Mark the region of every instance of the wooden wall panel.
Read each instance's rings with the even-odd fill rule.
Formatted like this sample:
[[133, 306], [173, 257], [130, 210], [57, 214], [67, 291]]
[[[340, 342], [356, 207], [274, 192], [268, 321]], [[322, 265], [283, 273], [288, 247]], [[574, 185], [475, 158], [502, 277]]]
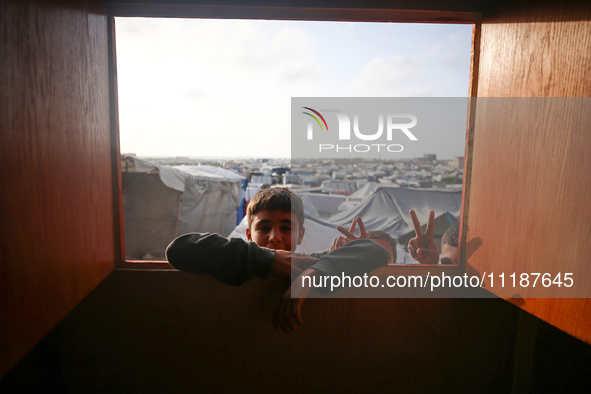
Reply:
[[0, 331], [0, 377], [27, 352], [113, 269], [114, 254], [113, 245], [112, 187], [109, 112], [107, 29], [106, 9], [100, 1], [14, 1], [2, 1], [0, 13], [0, 60], [0, 123], [2, 141], [0, 145], [0, 177], [2, 184], [0, 195], [0, 232], [1, 246], [0, 287], [3, 299], [0, 309], [2, 323]]
[[591, 18], [591, 6], [586, 2], [573, 2], [566, 1], [559, 4], [538, 4], [543, 2], [530, 2], [521, 7], [509, 8], [495, 11], [489, 16], [485, 15], [482, 24], [478, 97], [589, 97], [591, 93]]
[[[575, 269], [580, 275], [574, 279], [589, 284], [589, 264], [591, 260], [591, 136], [588, 123], [569, 129], [554, 127], [555, 117], [538, 111], [538, 117], [531, 116], [526, 123], [512, 124], [479, 104], [475, 121], [472, 176], [469, 202], [467, 242], [476, 241], [481, 245], [467, 262], [467, 268], [481, 272], [538, 272], [540, 267], [560, 271]], [[591, 90], [591, 4], [580, 2], [549, 3], [521, 2], [522, 4], [485, 14], [482, 21], [477, 92], [478, 97], [590, 97]], [[591, 303], [589, 299], [511, 299], [517, 305], [576, 337], [591, 343]], [[509, 116], [511, 110], [502, 113]]]
[[409, 392], [509, 392], [511, 384], [512, 365], [518, 308], [499, 299], [308, 299], [303, 306], [304, 324], [294, 333], [287, 334], [272, 327], [272, 311], [286, 284], [283, 280], [252, 280], [238, 287], [221, 284], [208, 275], [198, 275], [175, 271], [159, 272], [116, 270], [69, 315], [57, 326], [62, 343], [61, 355], [63, 384], [67, 392], [339, 392], [384, 391]]
[[321, 2], [314, 0], [250, 0], [246, 2], [242, 0], [219, 0], [214, 2], [206, 0], [192, 0], [163, 2], [159, 0], [106, 0], [110, 10], [115, 16], [180, 17], [189, 17], [247, 19], [327, 20], [348, 21], [403, 22], [407, 21], [429, 23], [469, 23], [479, 20], [480, 13], [489, 6], [490, 0], [424, 0], [419, 2], [411, 0], [397, 0], [394, 5], [391, 0], [352, 0], [348, 1], [338, 0], [325, 0]]

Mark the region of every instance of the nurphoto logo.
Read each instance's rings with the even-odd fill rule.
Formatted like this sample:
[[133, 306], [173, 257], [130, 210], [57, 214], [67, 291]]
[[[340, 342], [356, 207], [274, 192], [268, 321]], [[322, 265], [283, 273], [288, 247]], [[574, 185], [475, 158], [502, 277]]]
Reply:
[[[390, 152], [395, 153], [404, 151], [403, 145], [396, 143], [391, 143], [394, 137], [401, 133], [412, 141], [418, 141], [417, 137], [409, 130], [416, 126], [418, 121], [416, 116], [412, 114], [403, 114], [389, 113], [385, 115], [381, 113], [377, 114], [377, 123], [375, 115], [371, 120], [363, 119], [377, 124], [377, 130], [367, 130], [367, 122], [362, 133], [360, 125], [360, 117], [358, 113], [348, 114], [344, 111], [323, 109], [319, 111], [309, 107], [302, 107], [305, 111], [301, 112], [309, 118], [306, 123], [307, 140], [314, 141], [314, 128], [318, 129], [322, 132], [329, 132], [329, 125], [326, 119], [337, 122], [337, 134], [332, 136], [331, 143], [318, 143], [318, 152], [346, 152], [350, 153], [383, 152]], [[375, 143], [346, 144], [345, 141], [371, 141]], [[337, 137], [339, 141], [332, 141]], [[351, 128], [351, 117], [353, 121]], [[385, 130], [385, 139], [383, 137]]]

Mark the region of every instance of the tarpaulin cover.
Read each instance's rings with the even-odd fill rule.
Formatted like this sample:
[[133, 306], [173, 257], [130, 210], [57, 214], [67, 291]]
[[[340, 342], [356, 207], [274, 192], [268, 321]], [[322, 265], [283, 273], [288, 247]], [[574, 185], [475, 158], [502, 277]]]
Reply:
[[133, 157], [122, 157], [122, 170], [124, 213], [125, 251], [127, 259], [163, 259], [166, 246], [177, 236], [190, 232], [214, 232], [225, 236], [230, 233], [235, 226], [237, 217], [237, 210], [240, 205], [242, 176], [218, 167], [206, 166], [186, 166], [168, 167]]
[[309, 193], [305, 194], [300, 195], [305, 205], [308, 201], [312, 205], [318, 214], [317, 216], [311, 215], [314, 217], [328, 217], [338, 212], [339, 212], [339, 206], [344, 202], [346, 197], [342, 195], [314, 193]]
[[[307, 217], [305, 224], [305, 235], [302, 244], [298, 246], [297, 251], [303, 253], [313, 252], [328, 249], [334, 238], [343, 235], [335, 229], [339, 225], [348, 229], [353, 220], [359, 215], [362, 219], [367, 230], [380, 230], [385, 231], [397, 238], [404, 236], [414, 229], [409, 213], [410, 208], [415, 210], [422, 225], [426, 224], [430, 209], [436, 212], [435, 240], [438, 244], [444, 231], [451, 225], [459, 220], [462, 194], [461, 190], [421, 189], [415, 189], [395, 187], [378, 187], [374, 193], [363, 200], [360, 205], [350, 210], [336, 214], [327, 220], [318, 219], [308, 204], [303, 204]], [[397, 263], [417, 263], [404, 250], [403, 245], [397, 248]], [[229, 235], [232, 237], [239, 237], [245, 239], [246, 219]], [[405, 245], [410, 237], [407, 236], [402, 241]]]
[[375, 182], [368, 182], [365, 184], [357, 190], [348, 196], [347, 197], [347, 201], [361, 201], [375, 192], [375, 190], [380, 186]]
[[430, 210], [434, 211], [436, 217], [446, 213], [450, 214], [459, 220], [461, 208], [462, 191], [458, 190], [407, 188], [390, 187], [383, 186], [378, 188], [373, 194], [365, 199], [357, 206], [349, 210], [338, 213], [325, 220], [328, 225], [347, 227], [357, 216], [361, 217], [367, 230], [382, 230], [397, 238], [414, 229], [409, 213], [409, 209], [414, 209], [421, 224], [426, 224]]
[[[297, 246], [296, 252], [301, 253], [311, 253], [325, 250], [329, 248], [334, 238], [343, 235], [334, 227], [328, 226], [313, 219], [314, 218], [307, 217], [304, 224], [305, 230], [304, 238], [302, 244]], [[418, 264], [404, 249], [402, 246], [397, 246], [397, 263], [406, 264]], [[247, 226], [246, 216], [228, 237], [236, 238], [247, 239], [245, 233]]]

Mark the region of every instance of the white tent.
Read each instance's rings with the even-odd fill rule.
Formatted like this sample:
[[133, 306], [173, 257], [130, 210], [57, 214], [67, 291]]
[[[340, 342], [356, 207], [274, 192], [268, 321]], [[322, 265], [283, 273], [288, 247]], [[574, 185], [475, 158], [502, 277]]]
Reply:
[[[310, 215], [316, 217], [327, 217], [333, 215], [339, 211], [339, 207], [345, 200], [346, 196], [340, 195], [331, 194], [313, 193], [305, 193], [299, 194], [303, 201], [304, 205], [311, 204], [314, 209], [317, 213], [317, 215]], [[310, 214], [310, 213], [306, 211], [306, 214]]]
[[[417, 189], [381, 186], [370, 196], [361, 202], [359, 206], [345, 212], [341, 212], [332, 216], [327, 220], [323, 220], [314, 215], [314, 211], [309, 211], [308, 204], [303, 204], [306, 212], [305, 229], [305, 235], [302, 244], [297, 247], [296, 252], [306, 253], [319, 251], [328, 249], [334, 238], [343, 235], [336, 230], [337, 226], [349, 227], [353, 219], [360, 215], [367, 230], [382, 230], [397, 238], [413, 230], [413, 224], [408, 212], [411, 208], [415, 210], [421, 223], [425, 225], [430, 210], [434, 210], [437, 217], [445, 218], [453, 216], [450, 220], [446, 219], [450, 225], [459, 220], [461, 204], [461, 190], [452, 191], [437, 189]], [[397, 249], [397, 263], [417, 263], [400, 245]], [[246, 219], [230, 234], [230, 237], [237, 237], [245, 239]]]
[[210, 166], [181, 166], [173, 167], [163, 166], [144, 160], [133, 157], [122, 157], [122, 173], [124, 216], [125, 248], [126, 259], [163, 259], [166, 246], [177, 236], [189, 232], [214, 232], [224, 235], [229, 234], [235, 226], [237, 218], [237, 212], [242, 196], [241, 181], [243, 177], [233, 172]]
[[349, 210], [337, 213], [326, 220], [327, 225], [338, 226], [348, 226], [357, 215], [362, 218], [367, 230], [382, 230], [398, 238], [414, 228], [409, 213], [409, 209], [414, 209], [421, 224], [426, 223], [430, 209], [434, 211], [436, 216], [448, 213], [460, 220], [462, 190], [407, 188], [380, 186], [371, 196], [366, 198], [357, 206]]
[[[304, 224], [305, 230], [304, 238], [302, 244], [298, 245], [296, 252], [303, 253], [310, 253], [325, 250], [329, 248], [334, 238], [342, 235], [335, 227], [331, 227], [317, 221], [312, 218], [307, 217]], [[412, 264], [418, 264], [404, 249], [402, 246], [397, 246], [397, 263]], [[246, 239], [245, 231], [247, 227], [246, 216], [228, 237]]]
[[375, 182], [368, 182], [354, 192], [346, 197], [346, 201], [342, 202], [337, 211], [346, 211], [353, 208], [357, 206], [364, 200], [375, 192], [375, 190], [380, 186]]
[[348, 196], [346, 197], [347, 201], [356, 201], [360, 202], [375, 192], [375, 190], [380, 186], [375, 182], [368, 182], [365, 184], [356, 191]]

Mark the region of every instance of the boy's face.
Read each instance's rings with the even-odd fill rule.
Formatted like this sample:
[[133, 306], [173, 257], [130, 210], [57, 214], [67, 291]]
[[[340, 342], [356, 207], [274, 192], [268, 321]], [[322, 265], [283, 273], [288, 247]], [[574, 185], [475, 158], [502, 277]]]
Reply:
[[442, 243], [441, 246], [441, 264], [450, 264], [459, 265], [459, 248], [448, 244]]
[[377, 243], [384, 247], [388, 252], [388, 264], [390, 265], [395, 263], [394, 258], [394, 251], [391, 243], [385, 240], [378, 238], [373, 238], [372, 240]]
[[301, 228], [297, 216], [292, 217], [291, 212], [282, 211], [278, 209], [274, 211], [262, 210], [253, 215], [251, 227], [246, 229], [247, 240], [255, 242], [259, 246], [265, 247], [270, 249], [279, 250], [295, 251], [296, 246], [302, 242], [305, 230]]

